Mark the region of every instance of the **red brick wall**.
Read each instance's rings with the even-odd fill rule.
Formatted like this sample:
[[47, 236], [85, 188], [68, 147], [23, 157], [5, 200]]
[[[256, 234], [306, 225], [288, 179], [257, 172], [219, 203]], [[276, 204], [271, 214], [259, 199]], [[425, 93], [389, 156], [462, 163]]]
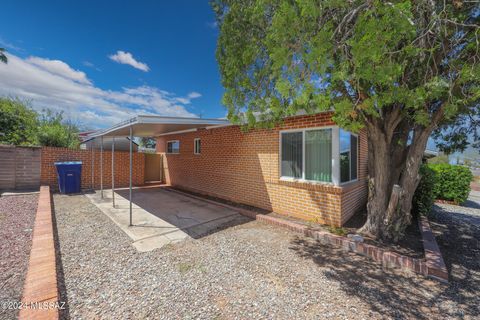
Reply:
[[[288, 182], [280, 180], [279, 159], [279, 130], [327, 126], [334, 124], [329, 113], [324, 113], [311, 116], [300, 116], [287, 119], [283, 125], [274, 129], [257, 129], [243, 133], [237, 125], [212, 129], [203, 129], [193, 132], [165, 136], [157, 138], [157, 152], [165, 152], [166, 142], [170, 140], [180, 140], [180, 154], [167, 154], [163, 157], [166, 183], [184, 189], [210, 195], [296, 217], [333, 225], [340, 225], [366, 202], [366, 169], [367, 145], [365, 133], [360, 135], [359, 162], [359, 181], [347, 184], [342, 187], [317, 183]], [[194, 138], [201, 138], [201, 155], [193, 154]]]
[[[41, 161], [41, 184], [48, 185], [54, 190], [58, 190], [58, 186], [56, 170], [53, 162], [68, 161], [83, 161], [81, 183], [82, 189], [88, 189], [92, 187], [92, 150], [71, 149], [63, 148], [43, 147]], [[129, 183], [129, 153], [125, 152], [115, 151], [115, 187], [128, 187]], [[144, 153], [133, 153], [133, 166], [132, 183], [136, 186], [144, 184]], [[103, 156], [103, 184], [104, 188], [111, 188], [111, 151], [104, 151]], [[94, 150], [94, 189], [100, 189], [100, 150]]]

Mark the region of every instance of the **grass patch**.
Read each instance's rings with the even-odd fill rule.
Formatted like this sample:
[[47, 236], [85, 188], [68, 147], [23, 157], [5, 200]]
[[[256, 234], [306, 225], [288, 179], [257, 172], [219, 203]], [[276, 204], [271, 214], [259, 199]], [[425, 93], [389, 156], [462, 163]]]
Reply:
[[346, 235], [349, 232], [346, 229], [341, 227], [336, 227], [330, 226], [326, 229], [328, 229], [328, 231], [332, 233], [337, 235], [342, 236]]

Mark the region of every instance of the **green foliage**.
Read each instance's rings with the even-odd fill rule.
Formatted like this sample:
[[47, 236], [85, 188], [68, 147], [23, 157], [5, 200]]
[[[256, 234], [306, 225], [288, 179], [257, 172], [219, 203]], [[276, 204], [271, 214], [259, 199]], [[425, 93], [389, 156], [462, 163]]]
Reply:
[[11, 98], [0, 97], [0, 143], [18, 145], [34, 145], [38, 143], [36, 134], [38, 122], [37, 119], [37, 113], [31, 109], [27, 101]]
[[28, 101], [11, 98], [0, 97], [0, 143], [16, 145], [36, 145], [62, 147], [77, 148], [79, 144], [78, 135], [78, 128], [68, 121], [64, 121], [62, 113], [55, 113], [50, 110], [45, 110], [40, 114], [31, 109]]
[[434, 194], [437, 200], [438, 199], [453, 201], [458, 204], [460, 204], [466, 201], [470, 192], [470, 184], [473, 179], [473, 175], [469, 168], [457, 165], [443, 164], [428, 165], [435, 172], [436, 180], [435, 178]]
[[64, 123], [63, 118], [63, 112], [55, 113], [50, 110], [46, 110], [41, 118], [38, 134], [38, 141], [43, 146], [77, 148], [80, 142], [78, 138], [78, 128], [74, 125], [70, 123]]
[[140, 146], [147, 148], [155, 148], [156, 146], [156, 140], [154, 138], [146, 137], [142, 137], [139, 142]]
[[435, 195], [434, 191], [435, 185], [436, 180], [435, 171], [427, 165], [421, 165], [420, 170], [421, 179], [413, 196], [412, 209], [412, 213], [415, 215], [427, 215], [430, 211], [433, 205], [435, 199]]
[[344, 228], [340, 227], [328, 226], [327, 228], [329, 232], [340, 236], [344, 236], [349, 232]]

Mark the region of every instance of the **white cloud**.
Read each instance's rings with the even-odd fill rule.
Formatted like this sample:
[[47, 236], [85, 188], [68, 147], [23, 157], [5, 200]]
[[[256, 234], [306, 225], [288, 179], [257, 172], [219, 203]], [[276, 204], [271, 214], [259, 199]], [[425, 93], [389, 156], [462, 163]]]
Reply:
[[198, 98], [202, 96], [200, 93], [196, 92], [192, 92], [188, 94], [187, 97], [178, 97], [174, 99], [180, 103], [185, 104], [190, 104], [192, 99]]
[[25, 60], [29, 63], [35, 65], [48, 72], [62, 77], [68, 79], [84, 84], [91, 84], [91, 81], [89, 80], [84, 72], [72, 69], [69, 65], [59, 60], [52, 60], [36, 57], [30, 57]]
[[147, 72], [150, 70], [147, 64], [140, 62], [133, 58], [133, 54], [119, 50], [117, 53], [109, 56], [110, 59], [121, 64], [126, 64], [131, 66], [142, 71]]
[[118, 90], [104, 90], [92, 84], [84, 73], [73, 69], [62, 61], [44, 59], [36, 57], [31, 57], [24, 59], [8, 53], [8, 64], [0, 64], [0, 95], [14, 96], [31, 100], [33, 107], [37, 109], [48, 108], [59, 111], [64, 111], [67, 117], [82, 124], [95, 128], [108, 126], [132, 117], [137, 114], [151, 114], [173, 116], [195, 117], [195, 115], [187, 111], [182, 101], [190, 103], [191, 99], [199, 96], [190, 94], [185, 97], [178, 97], [174, 94], [151, 86], [143, 86]]
[[202, 96], [200, 93], [193, 91], [195, 92], [191, 92], [188, 94], [188, 98], [193, 99], [198, 98]]

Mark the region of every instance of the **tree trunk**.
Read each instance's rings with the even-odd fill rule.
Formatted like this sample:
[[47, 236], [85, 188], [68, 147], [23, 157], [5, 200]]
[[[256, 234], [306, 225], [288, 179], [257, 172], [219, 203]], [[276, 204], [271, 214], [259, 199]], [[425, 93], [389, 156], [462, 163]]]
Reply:
[[[418, 174], [426, 144], [431, 130], [419, 127], [415, 128], [411, 145], [399, 150], [397, 141], [393, 142], [382, 132], [381, 128], [371, 126], [367, 128], [369, 143], [369, 178], [368, 187], [369, 191], [367, 207], [368, 216], [365, 224], [359, 232], [375, 238], [396, 242], [404, 236], [405, 229], [411, 222], [411, 211], [413, 195], [418, 185], [420, 178]], [[372, 164], [370, 159], [374, 159]]]

